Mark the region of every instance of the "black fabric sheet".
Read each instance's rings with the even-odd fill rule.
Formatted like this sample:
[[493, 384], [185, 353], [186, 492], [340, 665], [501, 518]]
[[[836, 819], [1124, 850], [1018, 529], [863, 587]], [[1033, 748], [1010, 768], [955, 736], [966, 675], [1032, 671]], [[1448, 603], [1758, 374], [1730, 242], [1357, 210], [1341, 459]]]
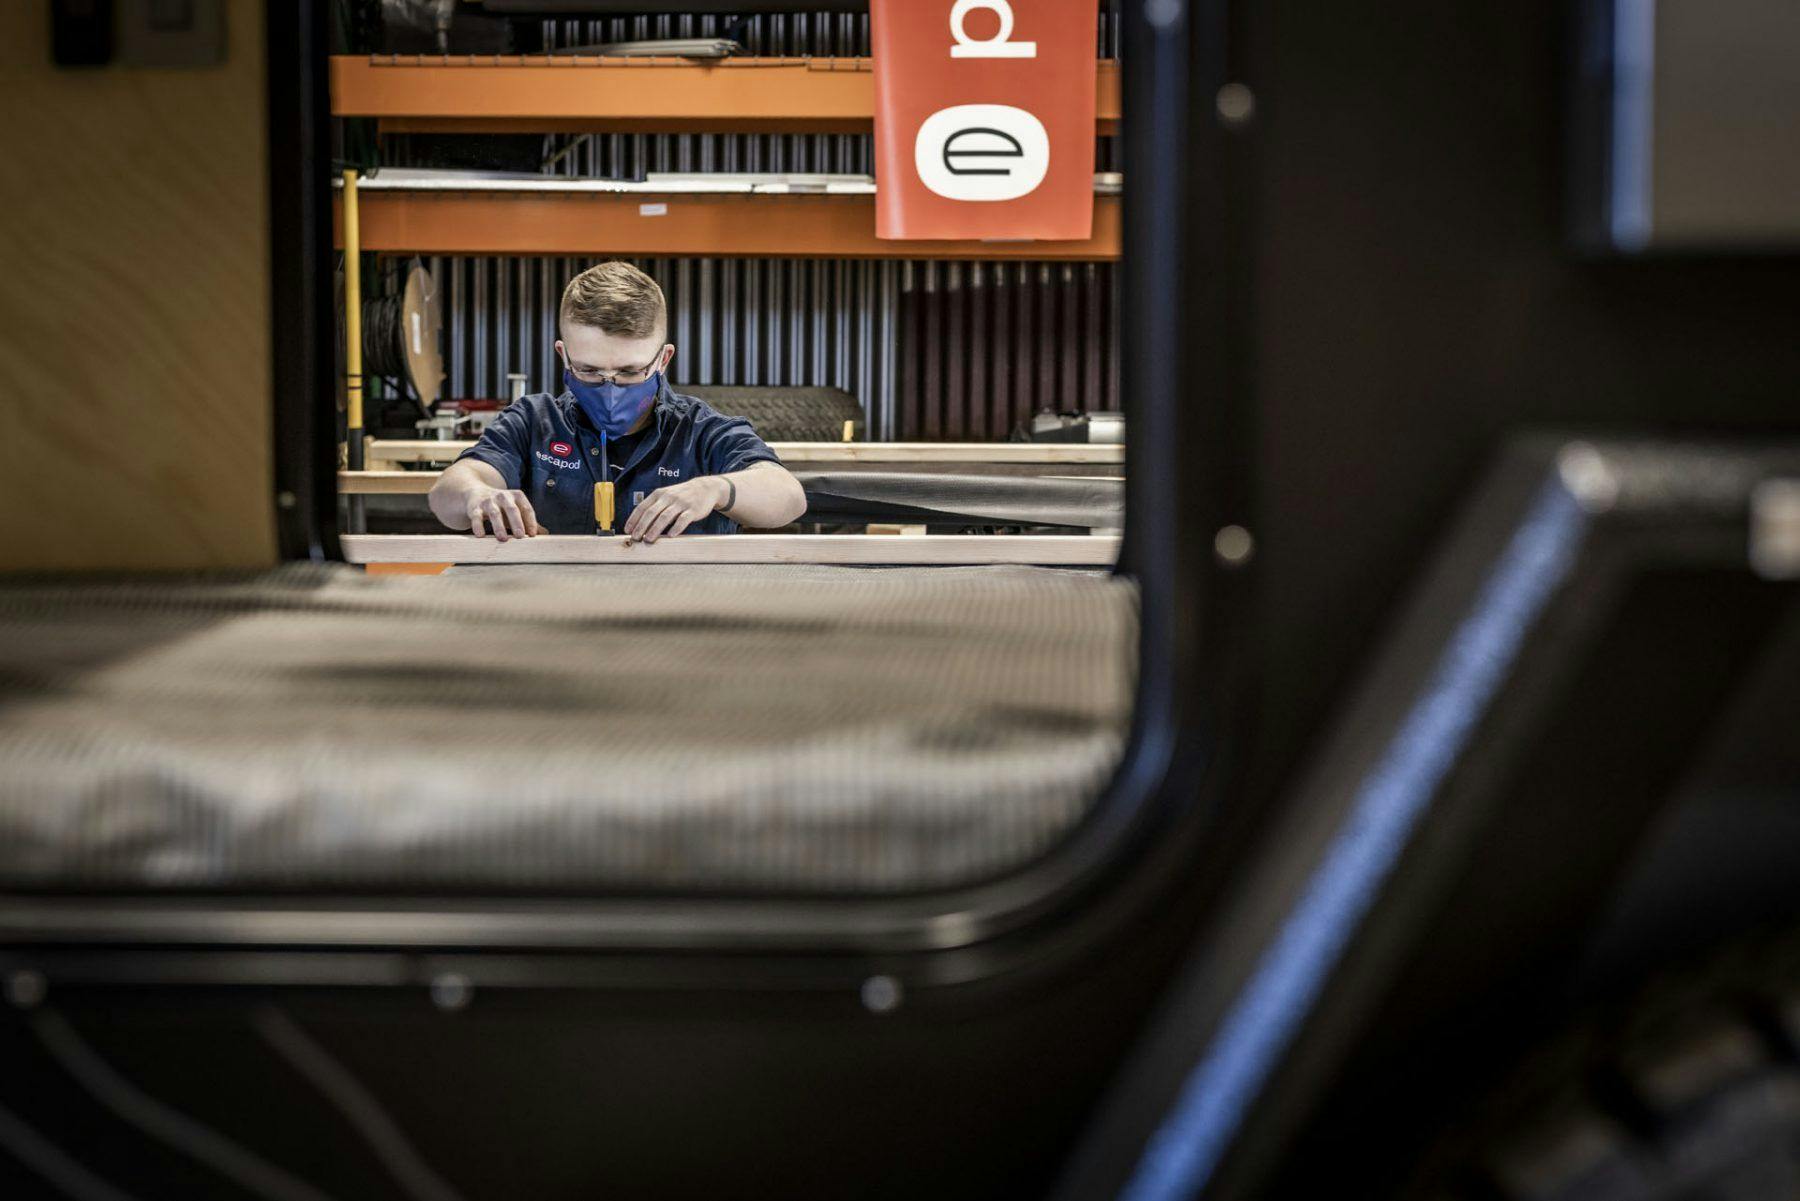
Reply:
[[807, 493], [808, 509], [804, 520], [822, 522], [890, 521], [959, 525], [1049, 526], [1084, 529], [1121, 527], [1124, 519], [1124, 481], [1100, 479], [1055, 479], [914, 472], [800, 472], [794, 473]]

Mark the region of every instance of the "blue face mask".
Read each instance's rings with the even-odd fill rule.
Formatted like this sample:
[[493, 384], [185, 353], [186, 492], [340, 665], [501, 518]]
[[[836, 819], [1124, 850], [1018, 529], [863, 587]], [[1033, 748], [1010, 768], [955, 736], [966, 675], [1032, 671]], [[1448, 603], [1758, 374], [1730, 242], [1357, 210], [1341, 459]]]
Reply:
[[655, 400], [660, 388], [662, 372], [654, 372], [643, 382], [627, 385], [612, 383], [590, 384], [579, 380], [565, 369], [564, 382], [582, 410], [599, 430], [609, 438], [618, 438], [630, 432]]

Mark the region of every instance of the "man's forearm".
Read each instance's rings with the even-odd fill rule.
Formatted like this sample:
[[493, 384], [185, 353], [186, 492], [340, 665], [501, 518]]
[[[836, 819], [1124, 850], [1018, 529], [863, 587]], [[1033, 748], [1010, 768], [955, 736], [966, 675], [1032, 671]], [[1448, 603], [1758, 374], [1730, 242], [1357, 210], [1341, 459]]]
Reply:
[[798, 481], [784, 468], [777, 464], [764, 462], [732, 474], [714, 477], [722, 487], [723, 496], [717, 510], [740, 525], [755, 528], [776, 528], [790, 524], [804, 514], [806, 507], [805, 494]]

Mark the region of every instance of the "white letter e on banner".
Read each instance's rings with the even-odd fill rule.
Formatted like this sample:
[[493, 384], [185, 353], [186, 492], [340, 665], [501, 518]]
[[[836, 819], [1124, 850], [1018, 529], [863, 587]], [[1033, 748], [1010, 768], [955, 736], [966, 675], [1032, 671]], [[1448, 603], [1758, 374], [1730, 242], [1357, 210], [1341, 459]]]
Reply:
[[947, 199], [972, 202], [1012, 201], [1033, 192], [1047, 176], [1051, 151], [1047, 130], [1033, 114], [1012, 106], [977, 104], [953, 106], [930, 115], [922, 124], [915, 138], [914, 163], [919, 180], [931, 191]]

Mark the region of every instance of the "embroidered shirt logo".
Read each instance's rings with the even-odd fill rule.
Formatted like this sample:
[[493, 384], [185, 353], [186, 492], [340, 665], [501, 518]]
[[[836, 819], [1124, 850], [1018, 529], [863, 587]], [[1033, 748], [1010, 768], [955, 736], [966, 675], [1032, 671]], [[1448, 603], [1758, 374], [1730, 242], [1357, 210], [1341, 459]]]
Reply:
[[549, 449], [552, 454], [564, 458], [570, 457], [573, 453], [573, 447], [568, 442], [557, 441], [550, 444]]
[[[539, 460], [562, 469], [578, 469], [582, 466], [579, 461], [571, 458], [566, 458], [551, 454], [543, 450], [536, 450], [533, 455]], [[572, 451], [567, 443], [551, 443], [550, 449], [566, 455]]]

